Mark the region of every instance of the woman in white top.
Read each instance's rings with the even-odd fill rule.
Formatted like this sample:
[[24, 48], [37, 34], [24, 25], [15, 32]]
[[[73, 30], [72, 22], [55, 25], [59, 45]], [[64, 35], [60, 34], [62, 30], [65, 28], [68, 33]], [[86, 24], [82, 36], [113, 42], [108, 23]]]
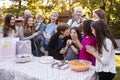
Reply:
[[96, 38], [97, 44], [97, 52], [94, 47], [88, 45], [87, 48], [87, 52], [88, 52], [93, 55], [96, 59], [96, 72], [98, 72], [99, 78], [99, 80], [112, 80], [114, 77], [116, 73], [115, 58], [115, 50], [117, 47], [117, 45], [111, 34], [109, 29], [106, 23], [104, 22], [106, 21], [100, 20], [93, 22], [91, 25], [92, 32]]

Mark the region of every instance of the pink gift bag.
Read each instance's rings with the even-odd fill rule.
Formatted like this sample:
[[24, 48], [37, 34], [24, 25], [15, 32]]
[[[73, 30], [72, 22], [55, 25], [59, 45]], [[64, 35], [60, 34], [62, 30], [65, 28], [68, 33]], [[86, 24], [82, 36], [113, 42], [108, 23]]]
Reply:
[[15, 57], [16, 53], [16, 41], [19, 41], [19, 38], [0, 38], [0, 61], [10, 61], [14, 60], [16, 56]]
[[30, 40], [26, 40], [24, 41], [18, 41], [16, 45], [17, 47], [17, 55], [18, 55], [21, 54], [19, 55], [24, 54], [32, 54], [31, 45], [31, 41]]

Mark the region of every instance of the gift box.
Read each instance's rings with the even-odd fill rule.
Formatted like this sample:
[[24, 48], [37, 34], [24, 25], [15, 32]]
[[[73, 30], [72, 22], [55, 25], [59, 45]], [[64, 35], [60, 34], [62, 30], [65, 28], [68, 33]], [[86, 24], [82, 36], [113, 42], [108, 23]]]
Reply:
[[0, 61], [11, 61], [15, 59], [16, 55], [16, 41], [19, 41], [19, 38], [0, 38]]
[[18, 55], [21, 54], [19, 55], [24, 54], [32, 54], [31, 45], [31, 41], [29, 40], [25, 40], [27, 41], [17, 41], [16, 45], [17, 49], [17, 55]]

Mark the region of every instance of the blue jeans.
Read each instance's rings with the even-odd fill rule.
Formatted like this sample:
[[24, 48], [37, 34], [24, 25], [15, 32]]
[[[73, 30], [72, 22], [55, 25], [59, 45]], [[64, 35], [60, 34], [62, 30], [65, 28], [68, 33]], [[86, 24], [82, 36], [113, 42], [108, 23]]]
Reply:
[[42, 47], [44, 47], [45, 43], [45, 39], [43, 35], [41, 35], [39, 36], [41, 40], [40, 45]]

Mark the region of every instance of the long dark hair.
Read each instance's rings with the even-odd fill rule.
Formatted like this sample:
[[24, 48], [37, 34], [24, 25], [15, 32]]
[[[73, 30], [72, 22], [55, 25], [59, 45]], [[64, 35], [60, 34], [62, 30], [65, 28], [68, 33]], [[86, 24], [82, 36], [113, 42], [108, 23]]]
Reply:
[[23, 25], [24, 30], [24, 34], [25, 36], [29, 36], [33, 34], [35, 32], [35, 28], [33, 24], [33, 26], [29, 26], [28, 23], [29, 18], [34, 18], [32, 16], [28, 16], [25, 18], [24, 27]]
[[4, 37], [7, 37], [11, 28], [13, 30], [16, 32], [15, 23], [12, 27], [10, 23], [11, 17], [15, 17], [11, 14], [7, 14], [4, 21], [3, 34]]
[[[81, 33], [78, 27], [72, 27], [70, 30], [71, 33], [71, 30], [75, 30], [77, 32], [78, 38], [81, 42], [82, 38]], [[70, 38], [71, 40], [71, 35]]]
[[114, 49], [118, 48], [118, 47], [111, 33], [107, 24], [105, 24], [107, 23], [102, 20], [97, 20], [99, 21], [95, 21], [91, 23], [91, 26], [94, 30], [95, 28], [96, 40], [98, 48], [98, 51], [101, 55], [102, 53], [102, 46], [108, 51], [109, 51], [106, 47], [106, 46], [105, 42], [104, 44], [105, 38], [109, 38], [112, 42]]
[[92, 32], [90, 24], [91, 24], [92, 20], [87, 20], [83, 21], [83, 30], [84, 34], [89, 36], [93, 35]]

